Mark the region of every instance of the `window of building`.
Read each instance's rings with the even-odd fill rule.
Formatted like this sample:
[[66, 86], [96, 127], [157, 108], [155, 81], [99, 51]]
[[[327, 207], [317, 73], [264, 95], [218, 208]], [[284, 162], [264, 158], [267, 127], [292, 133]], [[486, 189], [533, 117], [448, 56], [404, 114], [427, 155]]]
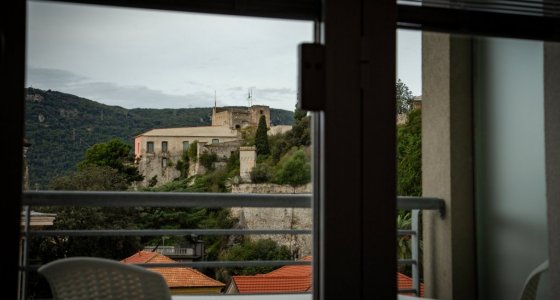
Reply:
[[187, 151], [189, 147], [189, 142], [187, 141], [183, 141], [183, 151]]
[[166, 168], [168, 163], [168, 162], [167, 158], [163, 157], [165, 158], [162, 158], [162, 168]]
[[212, 139], [212, 144], [215, 144], [219, 143], [219, 139]]
[[147, 153], [154, 153], [154, 142], [149, 141], [148, 143], [147, 141]]
[[162, 151], [163, 152], [167, 152], [168, 150], [168, 142], [166, 141], [162, 141], [161, 145]]

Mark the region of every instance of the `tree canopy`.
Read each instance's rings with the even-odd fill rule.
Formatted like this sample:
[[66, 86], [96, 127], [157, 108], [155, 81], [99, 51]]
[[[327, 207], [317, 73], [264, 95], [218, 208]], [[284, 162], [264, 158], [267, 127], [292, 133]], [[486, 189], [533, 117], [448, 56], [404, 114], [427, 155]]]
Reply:
[[398, 78], [396, 85], [396, 108], [397, 114], [402, 114], [407, 113], [411, 110], [412, 106], [412, 102], [414, 98], [411, 91], [409, 90], [408, 86], [399, 79]]
[[105, 143], [98, 143], [86, 150], [84, 160], [78, 164], [78, 171], [92, 165], [104, 167], [103, 166], [112, 168], [116, 170], [121, 174], [125, 175], [128, 182], [138, 181], [143, 179], [143, 176], [139, 174], [138, 169], [133, 164], [134, 159], [131, 153], [131, 146], [117, 139], [112, 139]]
[[407, 123], [397, 126], [397, 194], [403, 196], [421, 196], [422, 192], [422, 188], [421, 177], [422, 173], [421, 158], [421, 145], [422, 141], [421, 132], [421, 110], [414, 110], [409, 113]]
[[259, 119], [259, 121], [255, 136], [255, 144], [256, 150], [258, 155], [266, 155], [270, 154], [270, 150], [267, 132], [266, 117], [262, 114]]
[[276, 173], [275, 179], [276, 183], [283, 184], [288, 184], [292, 186], [296, 186], [308, 183], [311, 178], [311, 173], [310, 163], [307, 158], [304, 151], [301, 149], [297, 149], [292, 155], [286, 156], [280, 161], [278, 169]]
[[[220, 260], [236, 261], [259, 260], [288, 260], [293, 258], [287, 246], [279, 245], [274, 241], [270, 239], [260, 239], [254, 241], [248, 238], [244, 238], [241, 243], [235, 245], [220, 254]], [[273, 267], [247, 267], [243, 268], [230, 268], [228, 273], [223, 270], [220, 279], [228, 281], [231, 275], [251, 275], [267, 273], [275, 269]]]

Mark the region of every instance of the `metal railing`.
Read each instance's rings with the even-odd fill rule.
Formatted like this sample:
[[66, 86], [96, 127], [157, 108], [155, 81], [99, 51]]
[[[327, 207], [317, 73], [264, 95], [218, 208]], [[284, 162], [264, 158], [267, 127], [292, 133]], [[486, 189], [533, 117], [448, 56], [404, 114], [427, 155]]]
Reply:
[[[20, 261], [22, 273], [22, 299], [25, 299], [26, 289], [27, 272], [36, 270], [39, 266], [30, 266], [28, 256], [30, 236], [133, 236], [196, 235], [281, 235], [285, 234], [302, 235], [310, 235], [313, 231], [305, 229], [147, 229], [139, 230], [117, 229], [91, 230], [30, 230], [30, 212], [32, 206], [88, 206], [111, 207], [162, 207], [185, 208], [220, 208], [243, 207], [280, 208], [312, 208], [311, 194], [238, 194], [220, 193], [130, 192], [85, 192], [63, 191], [28, 191], [23, 193], [22, 202], [27, 212], [23, 230], [22, 257]], [[420, 289], [418, 265], [419, 261], [419, 210], [438, 210], [443, 218], [445, 209], [443, 200], [437, 198], [421, 197], [397, 197], [397, 209], [412, 210], [412, 230], [399, 230], [397, 234], [401, 236], [407, 235], [411, 236], [412, 249], [412, 258], [399, 260], [399, 264], [412, 265], [413, 289], [401, 289], [398, 293], [414, 293], [419, 296]], [[311, 261], [212, 261], [182, 262], [158, 264], [138, 264], [145, 267], [192, 267], [196, 268], [217, 267], [230, 267], [304, 265], [310, 265]]]

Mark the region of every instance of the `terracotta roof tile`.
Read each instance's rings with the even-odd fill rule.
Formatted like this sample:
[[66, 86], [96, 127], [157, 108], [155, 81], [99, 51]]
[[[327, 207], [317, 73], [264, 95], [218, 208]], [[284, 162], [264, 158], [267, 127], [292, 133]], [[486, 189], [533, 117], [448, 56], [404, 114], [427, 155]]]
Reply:
[[265, 276], [233, 276], [233, 280], [240, 294], [257, 293], [266, 293], [289, 292], [305, 292], [309, 290], [311, 286], [311, 276], [273, 276], [269, 277]]
[[[401, 273], [397, 272], [397, 285], [398, 289], [412, 289], [413, 287], [412, 278]], [[424, 284], [420, 282], [420, 297], [424, 297]], [[407, 295], [413, 295], [411, 294], [404, 294]]]
[[[302, 266], [285, 266], [265, 274], [259, 274], [252, 276], [233, 276], [232, 280], [240, 294], [257, 293], [270, 293], [293, 292], [306, 292], [312, 290], [312, 269], [311, 265], [304, 265]], [[399, 289], [412, 289], [412, 278], [397, 272], [397, 285]], [[420, 287], [420, 296], [423, 297], [424, 293], [424, 286], [421, 282]], [[311, 261], [311, 257], [307, 256], [301, 260]]]
[[[271, 277], [274, 276], [311, 276], [312, 272], [312, 266], [310, 265], [293, 265], [289, 266], [284, 266], [268, 273], [264, 274], [258, 274], [261, 276]], [[307, 256], [302, 259], [304, 261], [311, 261], [311, 256]]]
[[[233, 276], [232, 280], [241, 294], [252, 293], [267, 293], [290, 292], [305, 292], [311, 290], [312, 280], [312, 265], [297, 265], [295, 266], [284, 266], [268, 273], [264, 274], [258, 274], [254, 276]], [[311, 256], [308, 256], [301, 259], [305, 261], [311, 261]]]
[[[226, 285], [223, 283], [213, 279], [192, 268], [178, 267], [172, 267], [168, 268], [151, 268], [149, 269], [162, 275], [170, 288], [177, 287], [222, 287]], [[139, 252], [129, 257], [122, 260], [123, 263], [172, 263], [177, 262], [166, 256], [156, 252], [140, 251]]]

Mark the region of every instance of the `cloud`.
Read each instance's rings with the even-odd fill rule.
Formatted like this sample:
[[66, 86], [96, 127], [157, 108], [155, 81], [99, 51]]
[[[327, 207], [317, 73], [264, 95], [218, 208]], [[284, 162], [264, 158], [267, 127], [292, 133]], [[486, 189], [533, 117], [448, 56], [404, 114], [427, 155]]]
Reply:
[[68, 93], [93, 100], [104, 104], [121, 106], [127, 108], [174, 108], [197, 107], [207, 107], [211, 106], [214, 95], [210, 93], [195, 91], [196, 92], [177, 95], [167, 93], [144, 86], [120, 85], [115, 83], [107, 82], [93, 81], [86, 77], [65, 70], [29, 67], [27, 70], [27, 86], [32, 86], [36, 88], [56, 90], [62, 92]]
[[[115, 105], [127, 108], [175, 108], [208, 107], [214, 105], [214, 90], [206, 87], [207, 85], [201, 82], [189, 81], [188, 91], [172, 93], [156, 89], [143, 85], [124, 85], [111, 82], [96, 81], [84, 76], [66, 70], [45, 68], [27, 67], [27, 86], [43, 89], [49, 89], [72, 94], [109, 105]], [[253, 87], [254, 104], [267, 105], [274, 108], [280, 108], [293, 111], [296, 101], [297, 93], [294, 89], [286, 88], [265, 88]], [[218, 91], [218, 105], [244, 106], [248, 104], [246, 98], [248, 87], [240, 86], [231, 86]]]

